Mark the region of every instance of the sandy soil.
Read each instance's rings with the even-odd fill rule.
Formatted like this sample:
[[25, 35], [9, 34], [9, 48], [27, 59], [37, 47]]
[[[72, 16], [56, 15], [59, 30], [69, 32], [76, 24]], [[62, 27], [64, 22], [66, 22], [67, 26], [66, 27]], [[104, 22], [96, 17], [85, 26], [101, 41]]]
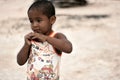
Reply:
[[[120, 2], [119, 0], [87, 0], [89, 1], [89, 5], [84, 7], [79, 7], [63, 8], [56, 8], [57, 18], [57, 20], [53, 27], [55, 31], [61, 32], [65, 34], [72, 43], [73, 45], [73, 52], [70, 54], [63, 54], [61, 62], [61, 80], [120, 80], [120, 26], [120, 4], [119, 6]], [[16, 57], [17, 53], [20, 49], [22, 46], [24, 42], [24, 35], [29, 32], [31, 31], [30, 28], [29, 22], [27, 18], [27, 14], [26, 13], [29, 6], [32, 2], [32, 0], [1, 0], [0, 3], [1, 7], [0, 8], [1, 11], [0, 16], [0, 52], [1, 50], [0, 57], [0, 80], [25, 80], [26, 78], [26, 64], [23, 66], [19, 66], [16, 61]]]

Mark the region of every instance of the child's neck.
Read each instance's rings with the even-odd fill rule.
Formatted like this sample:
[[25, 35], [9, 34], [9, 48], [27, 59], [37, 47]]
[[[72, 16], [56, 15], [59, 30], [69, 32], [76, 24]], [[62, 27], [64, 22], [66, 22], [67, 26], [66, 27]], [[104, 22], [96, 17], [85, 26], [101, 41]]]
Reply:
[[48, 33], [44, 34], [48, 36], [51, 35], [53, 32], [53, 30], [49, 31]]

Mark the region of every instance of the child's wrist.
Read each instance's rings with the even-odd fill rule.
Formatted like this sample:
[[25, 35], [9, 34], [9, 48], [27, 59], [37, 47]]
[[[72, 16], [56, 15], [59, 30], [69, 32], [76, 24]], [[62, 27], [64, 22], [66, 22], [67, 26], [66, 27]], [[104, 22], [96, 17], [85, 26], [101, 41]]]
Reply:
[[25, 41], [24, 46], [29, 47], [32, 45], [30, 44], [26, 42]]

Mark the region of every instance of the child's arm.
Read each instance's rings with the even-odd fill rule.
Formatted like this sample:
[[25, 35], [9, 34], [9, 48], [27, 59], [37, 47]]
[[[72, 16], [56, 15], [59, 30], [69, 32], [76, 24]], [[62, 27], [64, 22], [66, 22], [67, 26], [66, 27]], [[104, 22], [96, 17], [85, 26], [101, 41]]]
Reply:
[[31, 45], [31, 41], [30, 41], [32, 36], [30, 35], [33, 33], [30, 33], [26, 35], [25, 38], [25, 43], [22, 48], [19, 52], [17, 56], [17, 63], [20, 65], [24, 65], [26, 62], [29, 56]]
[[62, 51], [63, 52], [70, 53], [72, 50], [72, 46], [71, 42], [67, 39], [65, 35], [61, 33], [57, 33], [55, 36], [55, 38], [51, 37], [48, 37], [47, 35], [46, 41], [50, 43], [52, 46], [53, 44], [53, 48], [54, 47], [58, 50]]
[[24, 45], [20, 51], [17, 56], [17, 63], [20, 65], [24, 65], [26, 62], [29, 56], [30, 46], [26, 44], [24, 44]]
[[67, 39], [65, 35], [61, 33], [57, 33], [56, 32], [55, 37], [51, 37], [38, 33], [32, 33], [32, 39], [35, 40], [33, 39], [38, 39], [38, 41], [44, 42], [45, 41], [49, 42], [53, 47], [62, 52], [70, 53], [72, 50], [72, 45], [70, 41], [68, 40]]

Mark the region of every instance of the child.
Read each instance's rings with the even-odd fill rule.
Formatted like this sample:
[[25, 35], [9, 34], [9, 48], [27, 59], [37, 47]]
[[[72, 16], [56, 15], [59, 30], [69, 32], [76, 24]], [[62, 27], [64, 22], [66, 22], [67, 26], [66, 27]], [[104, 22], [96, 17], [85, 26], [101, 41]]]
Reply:
[[59, 80], [59, 65], [61, 57], [62, 52], [69, 53], [72, 51], [72, 45], [70, 41], [68, 41], [68, 40], [64, 34], [60, 33], [56, 33], [52, 30], [52, 26], [54, 23], [56, 19], [55, 14], [55, 10], [53, 4], [49, 1], [44, 0], [42, 1], [37, 1], [32, 4], [28, 10], [28, 14], [29, 20], [31, 24], [31, 28], [33, 31], [25, 36], [25, 41], [24, 45], [20, 51], [19, 52], [17, 56], [17, 61], [19, 65], [24, 65], [28, 59], [27, 70], [27, 80]]

